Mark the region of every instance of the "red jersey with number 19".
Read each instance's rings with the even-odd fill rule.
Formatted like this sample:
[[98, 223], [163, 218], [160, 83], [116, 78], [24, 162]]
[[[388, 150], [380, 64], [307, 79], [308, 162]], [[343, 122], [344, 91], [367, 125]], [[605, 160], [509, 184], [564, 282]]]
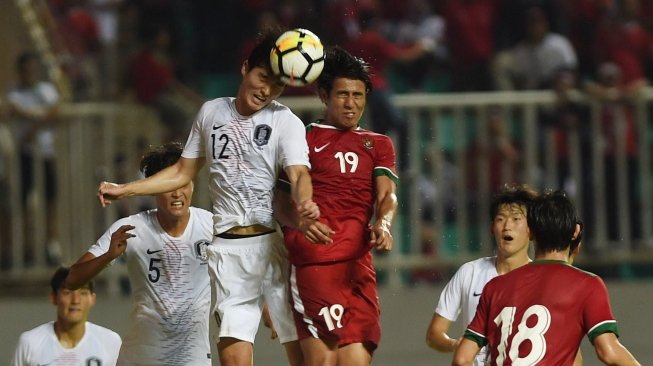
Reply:
[[572, 365], [584, 334], [587, 334], [591, 342], [598, 336], [607, 332], [618, 334], [616, 323], [610, 307], [606, 286], [599, 276], [580, 270], [562, 261], [536, 261], [493, 279], [485, 286], [474, 318], [463, 335], [482, 346], [489, 343], [491, 365]]
[[332, 126], [314, 123], [309, 125], [306, 137], [309, 147], [309, 158], [311, 162], [311, 176], [313, 187], [313, 201], [318, 204], [321, 214], [320, 221], [324, 222], [335, 231], [332, 244], [324, 245], [315, 245], [306, 240], [301, 231], [288, 228], [284, 230], [286, 244], [288, 248], [290, 261], [296, 265], [331, 262], [358, 258], [371, 248], [369, 231], [368, 227], [373, 214], [373, 210], [376, 199], [374, 190], [376, 177], [384, 175], [397, 182], [394, 147], [391, 139], [387, 136], [359, 128], [349, 131], [340, 130]]

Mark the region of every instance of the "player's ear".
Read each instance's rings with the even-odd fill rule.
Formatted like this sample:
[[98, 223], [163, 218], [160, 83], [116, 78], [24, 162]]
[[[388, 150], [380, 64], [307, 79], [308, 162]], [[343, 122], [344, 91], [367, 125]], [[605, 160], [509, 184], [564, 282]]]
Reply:
[[249, 70], [249, 65], [247, 60], [245, 60], [242, 65], [241, 68], [241, 75], [244, 77], [247, 73]]
[[57, 304], [57, 293], [55, 292], [50, 292], [49, 297], [49, 299], [50, 303], [56, 306]]

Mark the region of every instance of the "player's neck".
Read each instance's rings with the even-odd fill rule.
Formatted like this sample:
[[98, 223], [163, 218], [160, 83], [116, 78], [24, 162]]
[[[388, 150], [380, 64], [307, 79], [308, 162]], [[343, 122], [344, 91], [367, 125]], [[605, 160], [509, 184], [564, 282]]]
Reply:
[[187, 226], [190, 219], [190, 212], [186, 215], [180, 216], [180, 217], [168, 215], [163, 214], [159, 209], [157, 212], [157, 219], [162, 229], [169, 235], [174, 237], [178, 237], [182, 235], [185, 231]]
[[536, 251], [535, 256], [535, 260], [553, 260], [569, 262], [569, 251], [570, 250], [566, 249], [561, 251], [541, 252]]
[[508, 257], [496, 256], [495, 267], [499, 275], [505, 274], [530, 262], [530, 258], [526, 252], [524, 253], [519, 253], [513, 256]]
[[85, 333], [85, 329], [86, 321], [84, 321], [73, 323], [69, 323], [59, 320], [54, 323], [54, 329], [58, 340], [62, 347], [67, 348], [72, 348], [76, 347], [83, 337]]

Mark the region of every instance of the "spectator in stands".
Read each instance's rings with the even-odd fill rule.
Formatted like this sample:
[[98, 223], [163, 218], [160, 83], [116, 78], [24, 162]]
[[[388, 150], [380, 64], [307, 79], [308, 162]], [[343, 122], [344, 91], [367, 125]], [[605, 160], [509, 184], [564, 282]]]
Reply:
[[446, 24], [447, 45], [450, 51], [450, 63], [452, 75], [452, 90], [457, 91], [469, 91], [488, 90], [492, 89], [492, 82], [488, 65], [495, 50], [493, 37], [496, 26], [498, 0], [447, 0], [443, 6], [443, 14]]
[[371, 124], [371, 130], [382, 134], [395, 133], [398, 137], [400, 170], [407, 162], [407, 128], [405, 119], [391, 101], [392, 91], [386, 78], [387, 68], [392, 61], [406, 61], [413, 60], [424, 55], [428, 51], [433, 49], [434, 43], [432, 39], [423, 39], [406, 48], [402, 48], [387, 40], [381, 33], [382, 20], [374, 9], [365, 9], [359, 13], [359, 23], [361, 31], [345, 44], [345, 48], [354, 55], [360, 57], [369, 62], [371, 78], [373, 89], [368, 95], [368, 99]]
[[90, 310], [95, 305], [96, 297], [92, 282], [87, 283], [76, 290], [70, 290], [64, 287], [69, 268], [60, 267], [53, 275], [50, 282], [51, 287], [50, 300], [57, 310], [56, 320], [48, 322], [21, 334], [11, 366], [48, 365], [115, 365], [122, 342], [118, 334], [108, 329], [87, 321]]
[[158, 112], [160, 118], [167, 130], [163, 137], [167, 140], [184, 140], [190, 128], [192, 121], [204, 98], [177, 78], [174, 63], [170, 55], [171, 35], [169, 29], [161, 23], [154, 22], [144, 25], [143, 36], [143, 44], [141, 49], [132, 60], [129, 72], [129, 78], [134, 91], [139, 102], [152, 107]]
[[[16, 146], [20, 147], [21, 181], [25, 231], [25, 259], [28, 264], [34, 261], [34, 235], [35, 230], [33, 217], [36, 213], [35, 200], [40, 199], [45, 205], [47, 251], [49, 264], [58, 264], [61, 255], [58, 237], [56, 208], [57, 204], [57, 183], [55, 161], [55, 129], [59, 112], [59, 94], [54, 85], [47, 81], [42, 80], [42, 65], [38, 56], [30, 52], [26, 52], [18, 56], [16, 63], [16, 68], [18, 79], [17, 84], [9, 90], [7, 97], [7, 113], [15, 120]], [[37, 169], [42, 169], [44, 180], [44, 192], [38, 192], [34, 174]]]
[[[587, 93], [601, 103], [599, 127], [600, 131], [600, 141], [595, 141], [603, 152], [604, 166], [606, 209], [608, 222], [618, 223], [619, 205], [626, 205], [630, 213], [630, 229], [633, 237], [628, 239], [641, 237], [641, 218], [638, 214], [639, 210], [638, 185], [638, 133], [632, 103], [633, 99], [646, 84], [645, 80], [639, 79], [627, 83], [624, 79], [620, 67], [612, 63], [604, 63], [599, 66], [597, 82], [588, 81], [585, 87]], [[625, 156], [627, 181], [627, 187], [620, 187], [618, 183], [620, 162], [619, 157], [622, 152]], [[623, 234], [618, 232], [618, 225], [607, 225], [608, 237], [612, 240], [623, 238]], [[618, 202], [618, 192], [625, 189], [628, 193], [628, 202]]]
[[568, 69], [575, 70], [577, 66], [577, 58], [571, 43], [562, 35], [551, 32], [548, 19], [542, 8], [536, 6], [529, 9], [526, 13], [526, 38], [510, 49], [496, 56], [494, 63], [495, 83], [500, 89], [541, 89], [551, 87], [553, 81], [557, 71], [561, 69]]

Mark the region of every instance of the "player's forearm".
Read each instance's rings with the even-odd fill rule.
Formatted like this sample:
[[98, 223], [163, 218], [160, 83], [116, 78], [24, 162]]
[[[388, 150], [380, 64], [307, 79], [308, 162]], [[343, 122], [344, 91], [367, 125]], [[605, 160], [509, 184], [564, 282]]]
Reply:
[[273, 200], [273, 210], [275, 219], [283, 226], [287, 226], [297, 228], [299, 225], [299, 219], [288, 192], [277, 189], [275, 192]]
[[170, 192], [185, 186], [191, 181], [194, 175], [193, 172], [185, 171], [179, 162], [171, 166], [170, 166], [147, 178], [130, 182], [124, 185], [123, 189], [126, 197], [133, 196], [138, 196], [158, 194]]
[[[72, 266], [66, 279], [66, 286], [68, 289], [75, 290], [83, 286], [94, 278], [113, 260], [108, 252], [100, 256], [94, 257], [89, 260], [83, 261], [83, 258]], [[89, 252], [84, 257], [92, 256]]]
[[375, 209], [376, 215], [377, 224], [380, 224], [389, 230], [391, 229], [391, 226], [395, 216], [398, 203], [397, 202], [397, 198], [395, 192], [388, 192], [379, 198], [377, 202], [376, 211]]
[[304, 169], [297, 169], [296, 174], [289, 175], [291, 187], [291, 194], [293, 201], [297, 204], [301, 204], [301, 203], [312, 199], [313, 194], [313, 190], [310, 176], [307, 169], [304, 166]]
[[456, 348], [457, 340], [451, 338], [445, 333], [437, 334], [427, 335], [426, 344], [431, 348], [444, 353], [449, 353], [454, 352]]

